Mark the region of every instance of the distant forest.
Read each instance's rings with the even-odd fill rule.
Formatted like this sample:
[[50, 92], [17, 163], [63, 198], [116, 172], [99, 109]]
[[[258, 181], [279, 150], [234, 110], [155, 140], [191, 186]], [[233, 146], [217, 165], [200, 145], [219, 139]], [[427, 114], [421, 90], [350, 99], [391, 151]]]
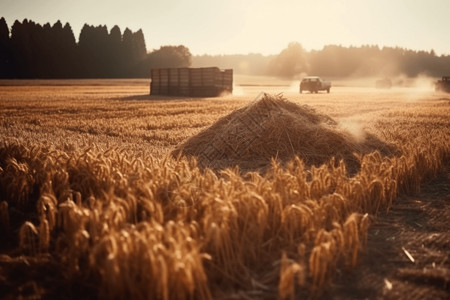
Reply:
[[269, 56], [263, 56], [259, 54], [239, 55], [219, 55], [215, 56], [207, 55], [193, 57], [193, 65], [200, 67], [212, 65], [216, 65], [222, 68], [233, 68], [236, 73], [254, 75], [267, 75], [285, 78], [294, 78], [308, 74], [338, 78], [359, 77], [371, 77], [375, 76], [382, 77], [400, 76], [415, 77], [419, 75], [437, 77], [450, 74], [450, 55], [437, 56], [433, 50], [427, 51], [416, 51], [399, 48], [385, 47], [381, 48], [375, 45], [370, 45], [358, 47], [346, 47], [335, 45], [329, 45], [320, 50], [307, 51], [298, 43], [292, 43], [277, 55]]
[[10, 32], [5, 19], [1, 17], [0, 22], [0, 78], [120, 78], [150, 77], [150, 68], [159, 67], [187, 67], [191, 65], [191, 54], [185, 46], [165, 46], [151, 52], [147, 52], [144, 36], [142, 30], [134, 32], [127, 28], [122, 32], [118, 26], [114, 26], [109, 32], [106, 26], [92, 26], [85, 24], [82, 29], [77, 43], [69, 22], [64, 25], [59, 21], [52, 25], [48, 23], [42, 26], [26, 19], [21, 22], [15, 20]]
[[26, 19], [21, 22], [15, 21], [10, 30], [4, 18], [0, 18], [0, 78], [148, 78], [152, 68], [167, 67], [206, 67], [215, 66], [225, 69], [231, 68], [238, 74], [275, 76], [285, 78], [294, 78], [308, 74], [339, 78], [349, 77], [396, 76], [401, 75], [411, 77], [422, 75], [437, 77], [450, 74], [450, 55], [437, 56], [434, 51], [416, 51], [395, 47], [381, 47], [374, 45], [355, 47], [346, 47], [335, 45], [329, 45], [320, 50], [306, 51], [300, 43], [291, 43], [277, 55], [265, 56], [258, 54], [234, 55], [209, 55], [193, 56], [188, 48], [182, 45], [174, 46], [164, 46], [152, 51], [147, 51], [146, 44], [142, 30], [134, 32], [127, 28], [123, 31], [116, 25], [109, 32], [107, 26], [93, 26], [85, 24], [82, 29], [77, 42], [69, 22], [64, 25], [59, 21], [52, 25], [48, 23], [41, 25]]

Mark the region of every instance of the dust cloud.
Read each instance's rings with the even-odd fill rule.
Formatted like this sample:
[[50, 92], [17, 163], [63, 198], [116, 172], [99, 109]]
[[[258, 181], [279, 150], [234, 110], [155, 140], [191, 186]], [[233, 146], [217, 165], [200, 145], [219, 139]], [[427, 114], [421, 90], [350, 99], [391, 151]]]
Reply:
[[349, 118], [345, 118], [347, 119], [343, 119], [339, 120], [339, 127], [344, 130], [351, 134], [352, 136], [356, 141], [356, 142], [360, 143], [364, 142], [366, 138], [366, 134], [363, 128], [363, 124], [360, 122], [356, 120]]
[[233, 90], [232, 94], [235, 96], [244, 96], [245, 94], [244, 89], [239, 85], [237, 85], [233, 84]]
[[434, 84], [436, 80], [435, 78], [430, 77], [426, 75], [420, 75], [416, 77], [411, 79], [411, 82], [409, 86], [410, 86], [413, 91], [418, 92], [429, 92], [434, 90]]
[[[382, 76], [369, 78], [365, 78], [366, 85], [376, 87], [376, 81], [386, 80], [390, 81], [392, 85], [391, 88], [394, 89], [399, 89], [404, 88], [413, 89], [418, 91], [422, 91], [426, 92], [434, 90], [434, 83], [438, 79], [427, 75], [421, 74], [415, 77], [410, 77], [406, 75], [402, 74], [403, 75], [391, 76]], [[365, 80], [363, 78], [359, 80], [362, 82]]]
[[287, 91], [287, 92], [292, 93], [299, 93], [300, 84], [300, 80], [296, 81], [294, 81], [290, 83], [288, 88]]

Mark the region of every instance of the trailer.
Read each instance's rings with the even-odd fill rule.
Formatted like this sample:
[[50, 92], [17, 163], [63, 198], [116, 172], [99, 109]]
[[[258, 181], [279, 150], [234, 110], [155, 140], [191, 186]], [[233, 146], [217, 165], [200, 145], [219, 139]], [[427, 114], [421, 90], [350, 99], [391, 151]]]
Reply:
[[151, 72], [150, 95], [190, 96], [195, 97], [216, 97], [225, 94], [232, 93], [233, 79], [233, 69], [220, 70], [218, 67], [207, 67], [205, 68], [164, 68], [152, 69]]

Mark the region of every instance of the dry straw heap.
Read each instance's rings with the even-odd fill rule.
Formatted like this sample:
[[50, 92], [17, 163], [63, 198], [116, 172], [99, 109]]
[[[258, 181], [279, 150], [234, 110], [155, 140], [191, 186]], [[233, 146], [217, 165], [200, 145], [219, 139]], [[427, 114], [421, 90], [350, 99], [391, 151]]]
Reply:
[[196, 157], [200, 166], [215, 169], [222, 169], [238, 165], [244, 171], [263, 170], [269, 168], [272, 158], [281, 162], [288, 162], [297, 156], [303, 160], [307, 166], [319, 166], [327, 162], [334, 157], [337, 161], [344, 160], [350, 173], [355, 173], [360, 167], [359, 161], [354, 154], [364, 154], [369, 153], [377, 149], [385, 154], [389, 153], [389, 147], [372, 135], [367, 134], [364, 141], [360, 142], [351, 134], [340, 127], [337, 122], [328, 116], [318, 113], [312, 108], [306, 105], [301, 106], [287, 100], [280, 95], [274, 96], [266, 94], [262, 94], [248, 105], [229, 114], [219, 120], [211, 126], [177, 147], [173, 152], [174, 157], [183, 154]]

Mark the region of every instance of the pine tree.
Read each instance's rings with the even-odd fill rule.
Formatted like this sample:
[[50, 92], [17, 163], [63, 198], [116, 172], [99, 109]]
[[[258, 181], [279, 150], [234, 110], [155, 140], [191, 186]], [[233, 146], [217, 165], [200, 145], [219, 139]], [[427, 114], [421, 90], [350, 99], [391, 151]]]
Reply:
[[3, 17], [1, 18], [0, 19], [0, 78], [7, 78], [11, 76], [10, 71], [11, 73], [10, 67], [11, 69], [11, 54], [9, 33], [9, 29], [5, 19]]

